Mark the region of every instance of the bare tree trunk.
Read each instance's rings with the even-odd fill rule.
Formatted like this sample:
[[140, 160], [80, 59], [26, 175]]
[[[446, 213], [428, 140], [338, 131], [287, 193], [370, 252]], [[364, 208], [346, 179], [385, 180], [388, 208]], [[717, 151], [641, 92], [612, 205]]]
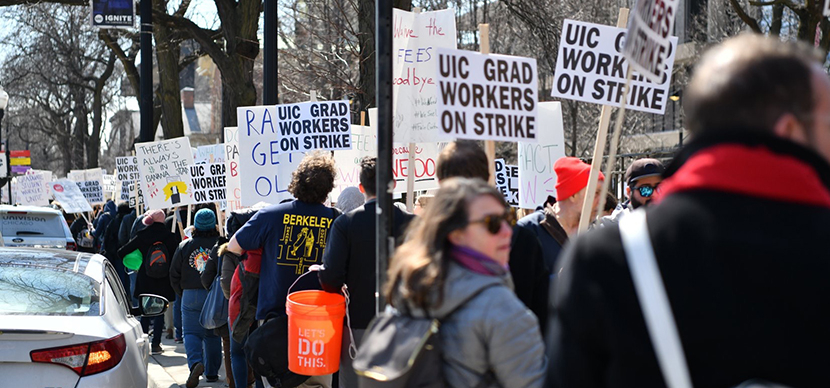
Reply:
[[87, 150], [87, 160], [89, 168], [94, 168], [99, 166], [99, 161], [102, 125], [103, 119], [103, 95], [104, 87], [109, 79], [112, 75], [114, 70], [116, 60], [116, 56], [114, 52], [110, 51], [109, 57], [107, 61], [105, 69], [101, 76], [96, 79], [93, 94], [93, 112], [93, 124], [92, 133], [89, 140]]
[[[158, 93], [162, 111], [161, 122], [165, 140], [184, 136], [179, 78], [180, 43], [174, 39], [174, 34], [168, 26], [162, 23], [154, 23], [154, 37], [156, 45], [156, 55], [158, 64], [159, 84]], [[153, 0], [154, 12], [165, 12], [166, 0]]]

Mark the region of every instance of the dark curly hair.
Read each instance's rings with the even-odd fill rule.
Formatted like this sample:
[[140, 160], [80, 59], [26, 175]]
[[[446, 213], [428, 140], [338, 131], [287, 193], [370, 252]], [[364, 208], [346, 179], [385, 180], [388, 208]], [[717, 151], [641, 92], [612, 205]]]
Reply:
[[324, 202], [334, 186], [334, 180], [336, 176], [336, 172], [335, 163], [332, 157], [327, 153], [316, 151], [306, 155], [292, 175], [292, 179], [289, 185], [288, 190], [297, 200], [308, 203], [320, 203]]

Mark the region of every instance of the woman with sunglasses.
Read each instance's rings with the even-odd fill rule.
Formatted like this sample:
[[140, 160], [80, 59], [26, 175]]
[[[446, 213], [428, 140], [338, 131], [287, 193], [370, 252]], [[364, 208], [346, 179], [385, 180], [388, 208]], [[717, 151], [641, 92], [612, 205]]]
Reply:
[[536, 318], [513, 293], [508, 263], [512, 230], [508, 222], [509, 211], [500, 192], [479, 179], [453, 178], [445, 180], [423, 215], [415, 220], [408, 231], [407, 241], [397, 250], [391, 264], [386, 292], [387, 300], [400, 311], [413, 316], [437, 318], [441, 321], [440, 336], [443, 343], [444, 376], [449, 387], [539, 387], [543, 386], [546, 363], [543, 344]]

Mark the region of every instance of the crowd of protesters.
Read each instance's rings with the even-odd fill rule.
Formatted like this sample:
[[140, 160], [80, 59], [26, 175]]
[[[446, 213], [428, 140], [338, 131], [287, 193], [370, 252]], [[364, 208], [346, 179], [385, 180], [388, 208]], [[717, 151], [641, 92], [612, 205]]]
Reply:
[[[596, 214], [603, 176], [589, 183], [591, 165], [571, 156], [559, 159], [551, 166], [557, 175], [555, 194], [519, 220], [496, 189], [489, 185], [488, 157], [476, 142], [454, 141], [441, 150], [436, 169], [441, 188], [416, 199], [414, 215], [395, 207], [391, 220], [397, 245], [382, 294], [397, 314], [441, 320], [443, 385], [451, 387], [736, 387], [747, 381], [762, 386], [814, 387], [830, 385], [821, 368], [829, 362], [830, 335], [827, 329], [830, 261], [824, 260], [823, 231], [830, 223], [830, 81], [810, 47], [744, 34], [712, 48], [697, 65], [684, 97], [687, 128], [694, 138], [666, 165], [655, 159], [637, 159], [625, 170], [625, 199]], [[360, 162], [359, 186], [341, 191], [334, 208], [327, 205], [336, 174], [333, 158], [327, 153], [308, 153], [294, 173], [288, 189], [295, 199], [232, 214], [224, 237], [216, 227], [216, 209], [199, 209], [191, 223], [195, 227], [183, 241], [172, 217], [157, 209], [138, 216], [124, 204], [107, 203], [90, 226], [82, 219], [71, 225], [80, 249], [103, 252], [115, 265], [133, 296], [150, 292], [176, 301], [169, 334], [183, 340], [191, 373], [186, 386], [195, 388], [202, 374], [215, 382], [224, 352], [230, 387], [262, 386], [259, 368], [247, 364], [245, 354], [266, 346], [281, 354], [287, 346], [285, 338], [263, 341], [256, 328], [284, 316], [289, 288], [349, 292], [348, 326], [344, 329], [338, 376], [298, 376], [286, 371], [264, 375], [272, 385], [277, 376], [282, 386], [356, 388], [360, 385], [348, 350], [374, 340], [366, 334], [376, 313], [376, 158], [365, 158]], [[203, 328], [198, 318], [216, 275], [220, 277], [223, 294], [229, 301], [229, 325], [217, 330]], [[154, 277], [144, 265], [131, 272], [125, 258], [137, 249], [143, 256], [163, 248], [171, 257], [167, 277]], [[597, 187], [590, 231], [577, 232], [588, 187]], [[152, 351], [159, 353], [164, 317], [142, 320], [146, 331], [153, 325]]]

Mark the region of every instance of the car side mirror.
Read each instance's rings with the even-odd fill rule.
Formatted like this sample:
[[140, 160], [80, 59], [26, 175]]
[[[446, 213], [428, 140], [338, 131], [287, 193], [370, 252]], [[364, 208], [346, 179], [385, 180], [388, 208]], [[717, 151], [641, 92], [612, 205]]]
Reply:
[[139, 297], [139, 306], [132, 309], [133, 316], [153, 317], [164, 314], [168, 307], [169, 301], [165, 298], [161, 296], [150, 294], [141, 294]]

